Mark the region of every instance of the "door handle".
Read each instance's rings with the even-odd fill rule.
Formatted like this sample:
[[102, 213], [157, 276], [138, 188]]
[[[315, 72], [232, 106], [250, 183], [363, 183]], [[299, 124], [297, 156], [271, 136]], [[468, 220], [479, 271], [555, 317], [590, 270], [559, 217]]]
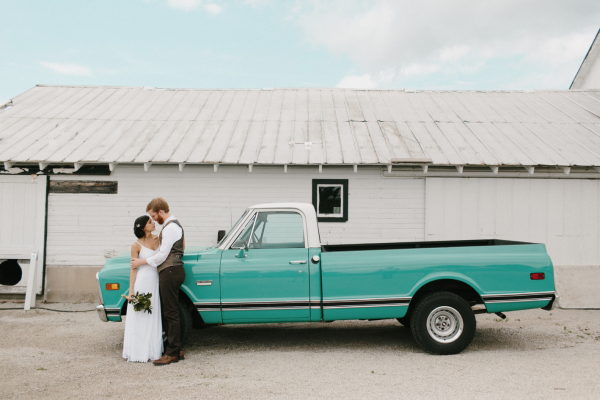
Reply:
[[290, 261], [289, 264], [305, 264], [308, 262], [305, 260], [299, 260], [295, 261]]

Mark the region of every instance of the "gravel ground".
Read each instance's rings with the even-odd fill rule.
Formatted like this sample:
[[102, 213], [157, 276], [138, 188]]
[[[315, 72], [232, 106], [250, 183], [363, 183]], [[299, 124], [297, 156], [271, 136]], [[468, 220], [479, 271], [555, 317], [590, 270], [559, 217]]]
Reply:
[[[60, 313], [43, 310], [0, 310], [0, 398], [134, 398], [336, 398], [385, 399], [411, 397], [415, 398], [508, 399], [522, 398], [539, 399], [600, 398], [600, 310], [535, 310], [507, 313], [508, 319], [503, 321], [494, 315], [477, 315], [478, 328], [473, 342], [463, 353], [453, 356], [435, 356], [424, 353], [416, 345], [409, 331], [394, 320], [372, 321], [340, 321], [332, 323], [219, 326], [195, 331], [186, 349], [186, 361], [159, 368], [151, 364], [127, 363], [121, 358], [124, 323], [102, 323], [95, 312]], [[95, 305], [51, 304], [43, 307], [67, 310], [92, 309]], [[0, 308], [23, 307], [18, 304], [2, 303]]]

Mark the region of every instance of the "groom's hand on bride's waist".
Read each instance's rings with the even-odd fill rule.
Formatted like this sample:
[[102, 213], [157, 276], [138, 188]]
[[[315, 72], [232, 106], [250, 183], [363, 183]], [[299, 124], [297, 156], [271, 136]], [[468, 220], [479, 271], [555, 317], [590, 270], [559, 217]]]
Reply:
[[131, 268], [134, 269], [136, 269], [141, 266], [146, 264], [147, 263], [145, 259], [132, 258], [131, 264]]

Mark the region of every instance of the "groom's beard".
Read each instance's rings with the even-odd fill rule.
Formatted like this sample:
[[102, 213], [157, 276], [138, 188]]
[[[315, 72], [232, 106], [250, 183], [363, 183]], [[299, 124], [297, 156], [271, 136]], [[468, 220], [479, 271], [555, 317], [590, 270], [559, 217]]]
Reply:
[[157, 218], [155, 220], [158, 224], [163, 225], [164, 223], [164, 218], [160, 217], [162, 216], [157, 216]]

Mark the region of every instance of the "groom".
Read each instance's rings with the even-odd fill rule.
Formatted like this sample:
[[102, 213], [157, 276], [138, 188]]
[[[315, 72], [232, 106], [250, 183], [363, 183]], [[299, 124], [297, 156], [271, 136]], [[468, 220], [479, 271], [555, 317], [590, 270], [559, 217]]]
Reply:
[[159, 236], [159, 248], [157, 253], [146, 259], [132, 259], [131, 268], [134, 269], [145, 264], [156, 267], [159, 274], [159, 287], [163, 319], [167, 325], [163, 327], [167, 335], [168, 345], [163, 356], [152, 363], [156, 365], [166, 365], [184, 358], [184, 354], [181, 350], [181, 338], [178, 302], [179, 296], [179, 290], [185, 278], [182, 258], [185, 245], [184, 233], [180, 224], [170, 212], [167, 202], [162, 198], [155, 198], [148, 205], [146, 210], [152, 219], [163, 226]]

